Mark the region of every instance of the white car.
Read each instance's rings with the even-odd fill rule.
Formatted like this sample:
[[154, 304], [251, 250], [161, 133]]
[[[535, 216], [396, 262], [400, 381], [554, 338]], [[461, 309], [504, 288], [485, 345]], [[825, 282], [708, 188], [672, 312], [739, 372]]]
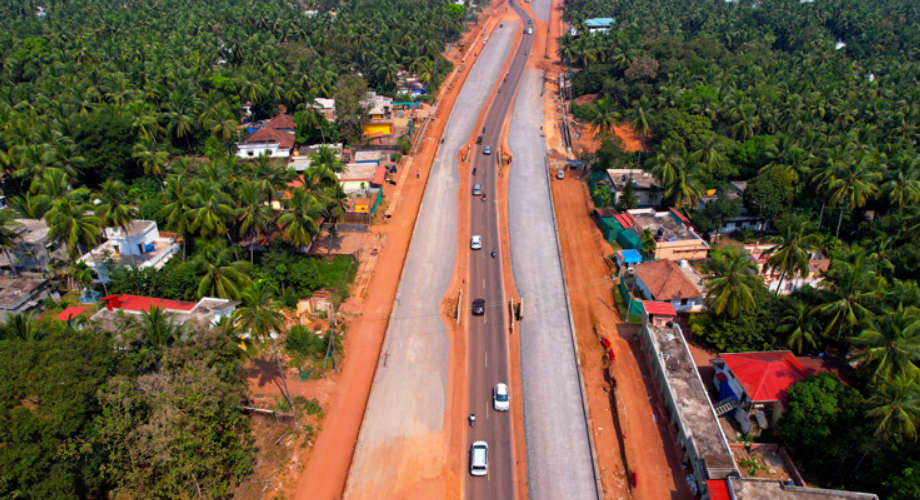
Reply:
[[486, 441], [475, 441], [472, 445], [470, 451], [470, 474], [474, 476], [483, 476], [487, 475], [488, 469], [488, 445]]
[[508, 411], [510, 407], [508, 388], [506, 384], [502, 383], [498, 383], [493, 388], [493, 408], [497, 411]]
[[480, 235], [474, 235], [471, 237], [470, 244], [470, 248], [474, 250], [478, 250], [482, 248], [482, 240]]

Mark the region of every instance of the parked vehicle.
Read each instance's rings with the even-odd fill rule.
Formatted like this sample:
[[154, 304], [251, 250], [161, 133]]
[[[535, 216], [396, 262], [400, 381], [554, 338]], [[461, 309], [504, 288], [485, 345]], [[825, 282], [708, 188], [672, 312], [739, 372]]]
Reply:
[[493, 408], [497, 411], [508, 411], [510, 407], [508, 388], [506, 384], [502, 383], [498, 383], [493, 388]]
[[482, 440], [473, 442], [470, 451], [470, 474], [474, 476], [485, 476], [488, 472], [488, 445], [486, 441], [480, 441]]
[[560, 180], [561, 180], [565, 178], [565, 172], [563, 169], [559, 169], [558, 171], [557, 169], [556, 178]]

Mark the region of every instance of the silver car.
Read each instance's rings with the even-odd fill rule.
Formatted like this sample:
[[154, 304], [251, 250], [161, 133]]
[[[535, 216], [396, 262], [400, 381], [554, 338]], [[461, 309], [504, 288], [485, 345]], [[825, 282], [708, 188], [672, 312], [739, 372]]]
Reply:
[[486, 441], [475, 441], [472, 445], [470, 451], [470, 474], [474, 476], [485, 476], [488, 472], [488, 445]]
[[508, 390], [508, 386], [503, 383], [498, 383], [493, 388], [493, 408], [497, 411], [509, 411], [510, 405]]

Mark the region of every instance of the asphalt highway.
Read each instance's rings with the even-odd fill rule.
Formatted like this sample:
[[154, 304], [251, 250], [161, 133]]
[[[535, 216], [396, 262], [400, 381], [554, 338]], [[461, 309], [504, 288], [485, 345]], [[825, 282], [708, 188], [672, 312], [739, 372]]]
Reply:
[[[525, 32], [507, 73], [499, 76], [496, 95], [487, 113], [483, 130], [476, 131], [484, 139], [472, 149], [475, 156], [471, 184], [481, 184], [485, 196], [472, 200], [470, 214], [470, 235], [481, 235], [483, 249], [470, 251], [469, 280], [463, 292], [468, 318], [468, 410], [476, 415], [476, 421], [469, 433], [464, 464], [469, 465], [469, 447], [475, 440], [485, 440], [489, 446], [489, 469], [486, 477], [472, 477], [466, 470], [465, 498], [497, 500], [512, 499], [514, 495], [511, 424], [509, 412], [497, 412], [492, 407], [492, 389], [496, 383], [509, 381], [508, 350], [509, 333], [505, 325], [508, 311], [502, 288], [500, 256], [491, 257], [492, 249], [499, 253], [498, 208], [496, 204], [497, 168], [500, 152], [499, 143], [502, 126], [508, 116], [511, 101], [517, 90], [533, 41], [533, 36], [525, 33], [531, 21], [527, 13], [512, 1], [511, 6], [522, 19], [522, 23], [505, 23], [501, 30], [520, 29]], [[472, 316], [472, 300], [485, 298], [485, 313], [480, 316]], [[487, 145], [493, 150], [488, 156], [482, 152]]]

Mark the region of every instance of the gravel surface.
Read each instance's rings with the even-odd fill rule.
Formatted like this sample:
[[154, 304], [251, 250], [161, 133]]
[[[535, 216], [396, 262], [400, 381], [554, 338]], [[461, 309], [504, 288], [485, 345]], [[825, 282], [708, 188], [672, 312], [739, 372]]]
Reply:
[[542, 71], [531, 69], [526, 71], [516, 101], [509, 136], [514, 162], [509, 183], [509, 223], [511, 259], [515, 285], [524, 302], [524, 318], [520, 324], [522, 382], [529, 491], [530, 499], [598, 499], [583, 407], [567, 306], [564, 294], [561, 264], [555, 240], [554, 224], [545, 171], [545, 144], [540, 128], [543, 123]]
[[439, 313], [439, 302], [449, 285], [455, 264], [457, 247], [457, 191], [459, 187], [456, 158], [460, 145], [468, 140], [491, 88], [498, 79], [501, 67], [511, 51], [512, 36], [520, 27], [513, 29], [496, 30], [471, 70], [454, 106], [445, 130], [444, 142], [437, 153], [419, 212], [392, 315], [358, 441], [346, 493], [358, 484], [370, 481], [385, 483], [395, 480], [398, 467], [388, 468], [374, 458], [376, 449], [398, 438], [417, 436], [441, 430], [444, 418], [448, 365], [449, 339]]

